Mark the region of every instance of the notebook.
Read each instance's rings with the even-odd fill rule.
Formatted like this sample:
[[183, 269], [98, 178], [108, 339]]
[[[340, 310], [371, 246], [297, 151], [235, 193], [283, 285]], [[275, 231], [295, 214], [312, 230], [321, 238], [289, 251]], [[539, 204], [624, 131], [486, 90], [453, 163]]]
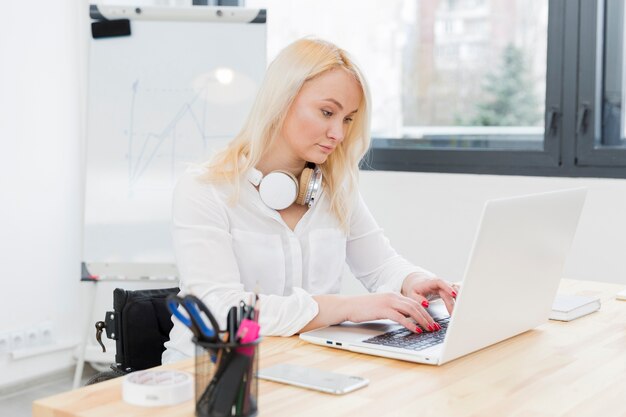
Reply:
[[562, 269], [573, 240], [586, 195], [586, 189], [572, 189], [489, 201], [485, 205], [452, 317], [448, 317], [442, 303], [431, 303], [430, 313], [443, 326], [441, 331], [416, 334], [391, 321], [379, 321], [364, 323], [344, 323], [303, 333], [300, 338], [311, 343], [368, 354], [427, 364], [440, 365], [524, 332], [547, 322], [561, 277]]
[[558, 294], [555, 298], [549, 318], [552, 320], [565, 321], [570, 321], [599, 310], [601, 306], [600, 298], [594, 297], [572, 295]]

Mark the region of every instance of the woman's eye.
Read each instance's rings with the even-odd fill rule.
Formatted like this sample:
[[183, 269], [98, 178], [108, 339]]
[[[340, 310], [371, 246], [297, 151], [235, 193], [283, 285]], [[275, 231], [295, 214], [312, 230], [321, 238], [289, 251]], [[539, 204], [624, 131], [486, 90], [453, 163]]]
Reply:
[[321, 110], [322, 113], [324, 117], [328, 117], [332, 116], [332, 112], [325, 110]]
[[353, 120], [351, 117], [347, 117], [349, 118], [344, 119], [344, 123], [348, 124], [352, 122]]

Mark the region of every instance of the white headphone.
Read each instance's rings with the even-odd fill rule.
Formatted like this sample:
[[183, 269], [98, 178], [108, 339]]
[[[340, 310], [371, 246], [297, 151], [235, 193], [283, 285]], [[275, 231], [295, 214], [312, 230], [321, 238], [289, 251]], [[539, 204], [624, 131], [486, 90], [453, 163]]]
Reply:
[[321, 169], [313, 164], [313, 167], [305, 167], [298, 181], [294, 175], [288, 172], [279, 170], [273, 171], [264, 176], [260, 171], [253, 169], [249, 178], [254, 185], [259, 187], [259, 193], [262, 201], [269, 207], [275, 210], [281, 210], [290, 206], [294, 203], [311, 207], [318, 196], [321, 189], [322, 177]]

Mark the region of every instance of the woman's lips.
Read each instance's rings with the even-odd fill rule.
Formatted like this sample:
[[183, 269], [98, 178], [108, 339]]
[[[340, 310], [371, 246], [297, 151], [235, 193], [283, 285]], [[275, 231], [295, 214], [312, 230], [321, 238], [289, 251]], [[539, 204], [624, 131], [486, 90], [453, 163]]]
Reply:
[[321, 145], [322, 144], [318, 144], [322, 151], [326, 153], [331, 153], [334, 149], [334, 147]]

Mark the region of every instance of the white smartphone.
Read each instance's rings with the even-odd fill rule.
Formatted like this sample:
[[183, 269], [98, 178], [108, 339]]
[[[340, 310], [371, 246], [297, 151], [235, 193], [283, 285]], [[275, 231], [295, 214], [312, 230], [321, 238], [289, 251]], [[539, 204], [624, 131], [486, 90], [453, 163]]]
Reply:
[[369, 385], [369, 380], [361, 377], [347, 375], [326, 371], [289, 364], [281, 364], [259, 370], [257, 374], [258, 378], [283, 383], [333, 394], [344, 394]]

